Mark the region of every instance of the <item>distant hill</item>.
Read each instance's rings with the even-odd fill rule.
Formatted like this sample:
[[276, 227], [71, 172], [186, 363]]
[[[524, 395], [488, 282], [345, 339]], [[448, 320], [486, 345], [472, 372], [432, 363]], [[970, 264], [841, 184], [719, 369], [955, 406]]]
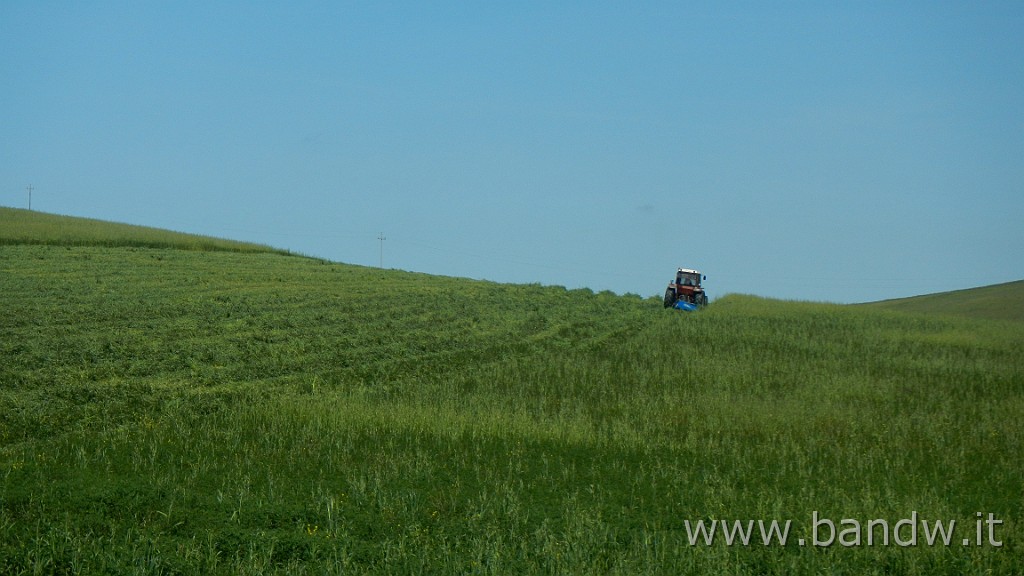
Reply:
[[21, 209], [0, 207], [0, 245], [34, 244], [39, 245], [171, 248], [205, 251], [258, 252], [287, 254], [286, 250], [276, 249], [265, 245], [183, 233], [154, 228], [76, 217], [57, 215]]
[[950, 315], [965, 317], [1003, 320], [1024, 321], [1024, 280], [968, 289], [874, 302], [864, 305], [880, 308], [910, 312]]

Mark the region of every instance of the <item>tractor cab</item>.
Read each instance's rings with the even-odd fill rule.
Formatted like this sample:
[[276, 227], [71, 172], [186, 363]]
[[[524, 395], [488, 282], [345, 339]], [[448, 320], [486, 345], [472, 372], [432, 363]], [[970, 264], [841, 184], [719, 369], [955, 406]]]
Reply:
[[677, 271], [675, 283], [678, 285], [700, 287], [702, 278], [701, 274], [694, 270], [679, 268]]
[[675, 306], [679, 301], [696, 307], [702, 307], [706, 305], [708, 300], [701, 283], [706, 277], [696, 270], [683, 268], [678, 268], [674, 279], [669, 284], [665, 292], [664, 305], [667, 308]]

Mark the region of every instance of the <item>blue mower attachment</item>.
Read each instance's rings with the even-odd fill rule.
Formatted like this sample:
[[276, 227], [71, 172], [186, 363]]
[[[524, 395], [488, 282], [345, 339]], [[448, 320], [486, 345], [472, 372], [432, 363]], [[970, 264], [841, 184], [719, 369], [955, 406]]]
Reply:
[[687, 311], [694, 311], [698, 310], [698, 306], [694, 304], [681, 300], [677, 300], [673, 306], [673, 308], [680, 310]]

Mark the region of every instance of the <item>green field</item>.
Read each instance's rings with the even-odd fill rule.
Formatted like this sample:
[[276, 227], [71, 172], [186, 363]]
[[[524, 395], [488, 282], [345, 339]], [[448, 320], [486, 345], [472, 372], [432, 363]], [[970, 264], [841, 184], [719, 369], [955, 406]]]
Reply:
[[[325, 574], [1015, 574], [1024, 569], [1024, 322], [933, 315], [862, 306], [796, 303], [732, 294], [693, 314], [663, 309], [660, 300], [535, 285], [511, 285], [344, 265], [269, 250], [237, 251], [194, 239], [135, 241], [120, 227], [90, 224], [86, 239], [76, 235], [77, 220], [0, 210], [0, 574]], [[791, 522], [785, 546], [776, 538], [765, 545], [756, 526], [746, 546], [718, 530], [711, 544], [694, 527], [698, 521]], [[925, 541], [937, 522], [953, 529], [948, 543]], [[43, 219], [28, 239], [22, 221], [29, 216]]]
[[867, 305], [875, 307], [909, 312], [1001, 320], [1024, 321], [1024, 280], [977, 288], [876, 302]]
[[263, 245], [189, 234], [147, 227], [83, 218], [60, 216], [26, 210], [0, 207], [0, 245], [27, 245], [85, 246], [168, 248], [197, 251], [269, 252], [285, 254], [289, 252]]

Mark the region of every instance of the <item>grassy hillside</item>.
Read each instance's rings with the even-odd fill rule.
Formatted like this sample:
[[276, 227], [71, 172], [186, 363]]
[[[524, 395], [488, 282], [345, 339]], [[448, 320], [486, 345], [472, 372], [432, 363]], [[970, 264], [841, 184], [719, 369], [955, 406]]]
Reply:
[[1001, 284], [970, 289], [925, 295], [914, 297], [881, 301], [867, 304], [874, 307], [918, 313], [950, 315], [974, 318], [1020, 321], [1024, 321], [1024, 281], [1015, 281]]
[[243, 252], [287, 252], [263, 245], [169, 231], [160, 229], [82, 218], [56, 215], [21, 209], [0, 207], [0, 245], [15, 245], [36, 244], [47, 245], [170, 248], [207, 251], [212, 250]]
[[[1024, 423], [1024, 324], [896, 313], [885, 310], [728, 296], [698, 314], [664, 310], [658, 301], [531, 285], [505, 285], [325, 263], [275, 254], [110, 246], [0, 245], [0, 519], [0, 573], [299, 574], [344, 573], [589, 574], [1012, 574], [1024, 568]], [[785, 546], [779, 536], [765, 545], [756, 526], [748, 546], [694, 534], [697, 521], [791, 521]], [[938, 520], [951, 529], [948, 546], [924, 541]], [[976, 538], [979, 513], [992, 516], [993, 541]]]

